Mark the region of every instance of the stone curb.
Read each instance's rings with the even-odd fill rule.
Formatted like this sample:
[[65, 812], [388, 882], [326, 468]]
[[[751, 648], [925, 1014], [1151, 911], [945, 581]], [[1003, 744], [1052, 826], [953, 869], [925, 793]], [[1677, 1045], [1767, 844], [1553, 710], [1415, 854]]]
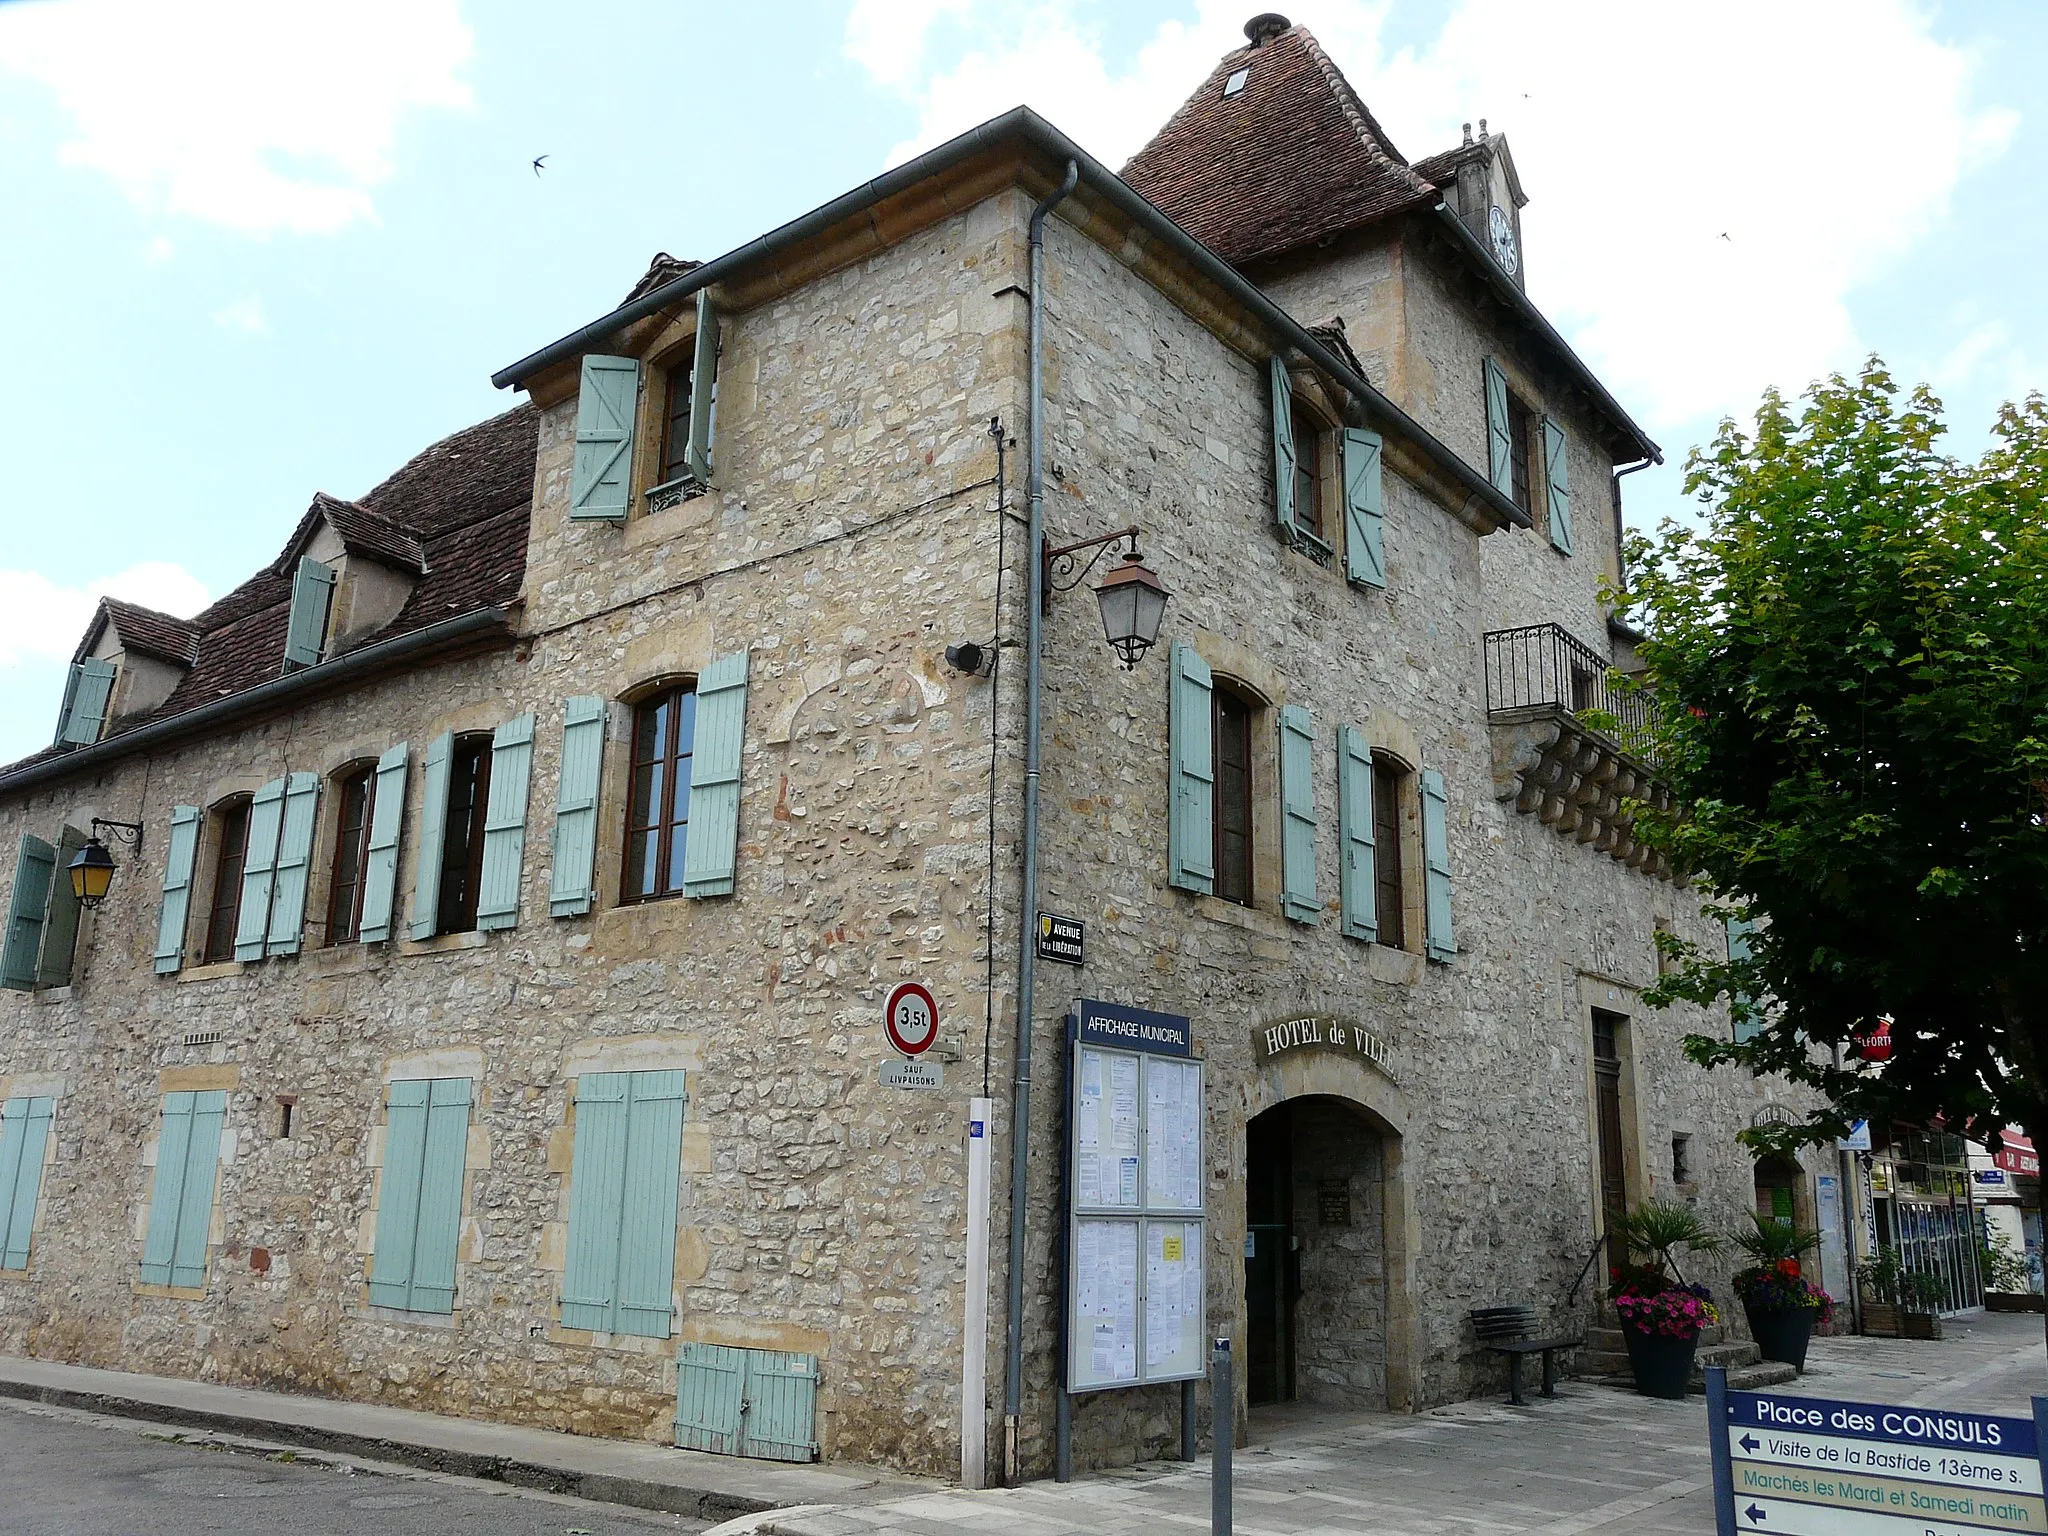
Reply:
[[589, 1472], [527, 1459], [481, 1454], [245, 1415], [209, 1411], [143, 1399], [0, 1378], [0, 1395], [57, 1406], [237, 1435], [252, 1435], [271, 1441], [590, 1500], [687, 1516], [716, 1523], [784, 1508], [772, 1502], [733, 1493], [608, 1473]]

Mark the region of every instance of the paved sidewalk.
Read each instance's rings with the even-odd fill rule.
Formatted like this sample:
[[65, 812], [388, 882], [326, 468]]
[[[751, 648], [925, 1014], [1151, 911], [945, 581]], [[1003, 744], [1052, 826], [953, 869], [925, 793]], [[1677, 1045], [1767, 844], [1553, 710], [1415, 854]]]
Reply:
[[712, 1521], [793, 1506], [848, 1506], [935, 1490], [937, 1485], [862, 1469], [801, 1466], [720, 1456], [644, 1443], [577, 1436], [392, 1408], [103, 1370], [17, 1357], [0, 1357], [0, 1395], [195, 1428], [254, 1436], [271, 1441]]
[[[1234, 1456], [1235, 1530], [1243, 1536], [1486, 1536], [1495, 1532], [1555, 1536], [1711, 1536], [1714, 1529], [1704, 1401], [1665, 1402], [1610, 1387], [1568, 1383], [1561, 1400], [1515, 1409], [1490, 1400], [1462, 1403], [1416, 1416], [1291, 1413], [1254, 1418], [1251, 1447]], [[980, 1493], [932, 1491], [855, 1508], [771, 1514], [729, 1526], [775, 1536], [938, 1536], [985, 1531], [1010, 1536], [1058, 1536], [1207, 1530], [1211, 1491], [1206, 1464], [1157, 1464], [1055, 1484]], [[1938, 1343], [1851, 1338], [1815, 1340], [1806, 1375], [1780, 1392], [2028, 1415], [2030, 1393], [2048, 1390], [2048, 1363], [2039, 1316], [1983, 1316], [1948, 1322], [1949, 1337]]]

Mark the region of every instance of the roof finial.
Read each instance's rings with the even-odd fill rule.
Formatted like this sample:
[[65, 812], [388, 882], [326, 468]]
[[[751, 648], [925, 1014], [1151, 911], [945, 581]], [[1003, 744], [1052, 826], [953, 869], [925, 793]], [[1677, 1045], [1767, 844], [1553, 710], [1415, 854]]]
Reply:
[[1463, 145], [1468, 146], [1473, 145], [1473, 124], [1468, 121], [1462, 124], [1463, 136]]
[[1483, 118], [1479, 118], [1479, 138], [1480, 142], [1486, 142], [1489, 137], [1487, 119]]
[[1256, 48], [1289, 30], [1291, 23], [1285, 15], [1269, 12], [1256, 15], [1245, 24], [1244, 31], [1252, 48]]

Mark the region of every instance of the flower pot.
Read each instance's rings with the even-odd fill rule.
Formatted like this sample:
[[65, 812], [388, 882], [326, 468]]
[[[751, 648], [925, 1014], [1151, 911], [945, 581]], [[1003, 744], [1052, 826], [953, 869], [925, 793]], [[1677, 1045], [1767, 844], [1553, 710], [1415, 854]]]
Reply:
[[1682, 1338], [1643, 1331], [1624, 1325], [1622, 1329], [1637, 1389], [1641, 1394], [1668, 1399], [1683, 1399], [1686, 1395], [1697, 1342], [1697, 1335]]
[[1900, 1337], [1899, 1311], [1896, 1304], [1867, 1301], [1862, 1306], [1862, 1331], [1866, 1336], [1887, 1337]]
[[1900, 1336], [1916, 1339], [1939, 1340], [1942, 1336], [1940, 1318], [1934, 1313], [1908, 1311], [1900, 1313]]
[[1791, 1364], [1802, 1372], [1816, 1314], [1815, 1309], [1799, 1308], [1763, 1310], [1745, 1307], [1751, 1334], [1764, 1359]]

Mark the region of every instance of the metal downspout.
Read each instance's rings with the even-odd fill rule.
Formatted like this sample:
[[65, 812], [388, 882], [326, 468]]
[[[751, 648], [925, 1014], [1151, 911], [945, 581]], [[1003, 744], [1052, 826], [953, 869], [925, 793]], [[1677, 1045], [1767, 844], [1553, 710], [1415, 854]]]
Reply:
[[1043, 525], [1043, 425], [1044, 223], [1053, 208], [1073, 191], [1079, 180], [1079, 163], [1069, 158], [1062, 184], [1035, 207], [1029, 225], [1028, 539], [1027, 678], [1022, 867], [1018, 912], [1019, 960], [1013, 1111], [1004, 1422], [1005, 1483], [1015, 1487], [1020, 1477], [1019, 1448], [1030, 1119], [1031, 1054], [1034, 983], [1038, 802], [1041, 747], [1040, 705], [1044, 600]]

